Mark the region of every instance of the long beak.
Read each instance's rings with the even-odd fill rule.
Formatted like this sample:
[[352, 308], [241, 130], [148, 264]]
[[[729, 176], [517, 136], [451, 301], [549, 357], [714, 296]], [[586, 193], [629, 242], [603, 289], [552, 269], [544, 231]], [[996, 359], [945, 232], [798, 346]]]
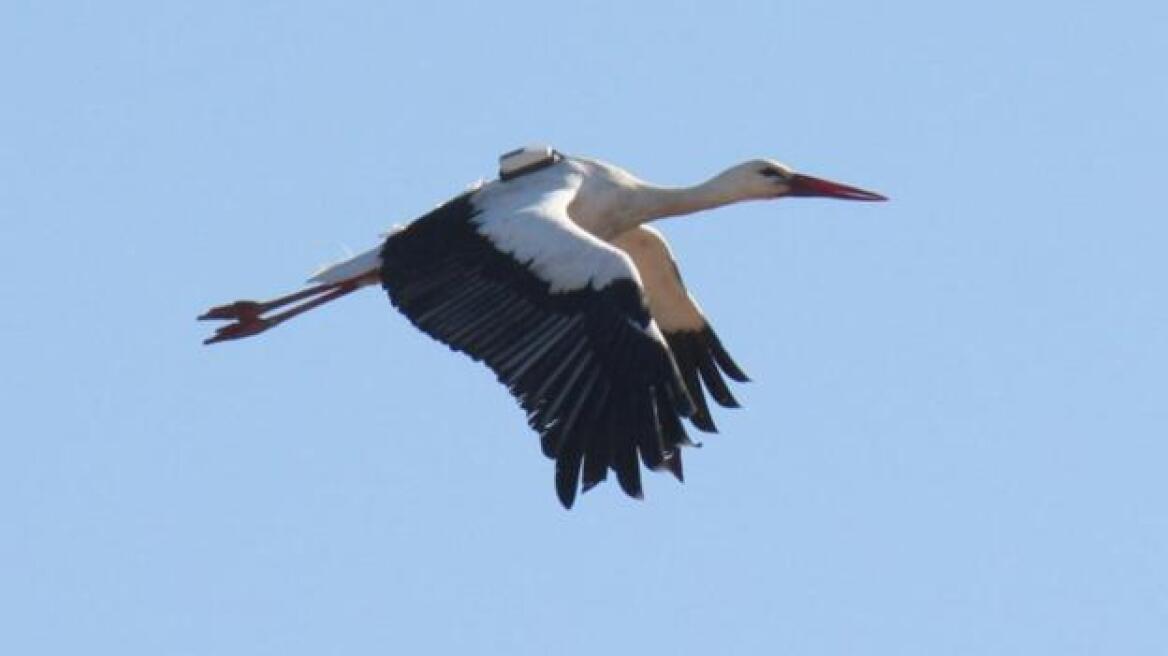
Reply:
[[828, 197], [848, 200], [869, 201], [884, 201], [888, 200], [885, 196], [858, 188], [802, 174], [794, 174], [789, 181], [790, 191], [785, 195], [794, 196], [817, 197]]

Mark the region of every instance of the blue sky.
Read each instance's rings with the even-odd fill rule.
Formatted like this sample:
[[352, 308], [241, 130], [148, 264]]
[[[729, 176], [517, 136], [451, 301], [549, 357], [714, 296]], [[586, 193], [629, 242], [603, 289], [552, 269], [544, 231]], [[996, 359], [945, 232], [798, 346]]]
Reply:
[[[0, 472], [0, 652], [16, 654], [715, 653], [880, 654], [1147, 654], [1168, 652], [1167, 248], [1168, 227], [1160, 199], [1168, 134], [1168, 11], [1162, 3], [575, 3], [253, 3], [9, 2], [0, 11], [0, 212], [4, 436]], [[612, 161], [660, 184], [691, 184], [739, 160], [762, 155], [892, 196], [883, 206], [801, 199], [749, 204], [664, 224], [691, 288], [754, 383], [735, 389], [746, 408], [716, 414], [722, 433], [688, 456], [686, 484], [652, 475], [644, 503], [625, 499], [610, 481], [564, 513], [553, 496], [552, 474], [519, 410], [487, 372], [417, 333], [372, 290], [255, 340], [204, 349], [195, 315], [211, 303], [293, 290], [307, 274], [493, 172], [497, 154], [532, 140]]]

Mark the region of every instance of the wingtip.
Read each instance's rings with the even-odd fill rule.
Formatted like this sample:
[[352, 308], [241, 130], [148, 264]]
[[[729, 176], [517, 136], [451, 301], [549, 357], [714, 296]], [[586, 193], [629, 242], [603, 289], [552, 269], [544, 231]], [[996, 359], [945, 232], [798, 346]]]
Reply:
[[739, 402], [723, 381], [720, 379], [706, 379], [706, 383], [715, 383], [708, 386], [711, 395], [717, 404], [725, 408], [737, 408], [741, 407]]
[[568, 493], [558, 491], [557, 496], [560, 503], [565, 510], [572, 510], [576, 496], [575, 489]]
[[738, 363], [732, 358], [711, 326], [707, 324], [703, 332], [705, 339], [712, 354], [720, 369], [729, 377], [737, 382], [749, 382], [750, 378]]
[[668, 455], [664, 463], [664, 465], [679, 482], [684, 483], [684, 475], [681, 456], [680, 452], [675, 451]]
[[580, 485], [580, 474], [581, 456], [577, 453], [562, 453], [556, 462], [554, 479], [557, 495], [564, 508], [570, 510], [575, 502]]
[[741, 369], [729, 370], [723, 369], [724, 374], [730, 377], [730, 379], [736, 383], [751, 383], [755, 382], [750, 376], [746, 375], [746, 372]]
[[643, 500], [644, 497], [642, 483], [639, 472], [639, 464], [635, 463], [633, 465], [636, 469], [626, 472], [618, 471], [617, 477], [619, 486], [626, 495], [634, 499]]
[[708, 411], [699, 411], [690, 416], [689, 418], [694, 427], [703, 432], [711, 434], [716, 434], [720, 432]]

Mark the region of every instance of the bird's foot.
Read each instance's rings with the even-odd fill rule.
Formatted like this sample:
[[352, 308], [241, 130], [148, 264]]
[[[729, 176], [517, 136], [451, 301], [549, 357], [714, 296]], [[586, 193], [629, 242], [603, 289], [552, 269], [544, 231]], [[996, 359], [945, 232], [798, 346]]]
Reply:
[[229, 304], [213, 307], [198, 317], [198, 320], [225, 320], [244, 321], [257, 319], [267, 309], [264, 304], [255, 301], [241, 300]]
[[[207, 345], [219, 342], [243, 338], [258, 334], [275, 325], [276, 322], [256, 316], [239, 317], [235, 322], [217, 329], [214, 335], [204, 340], [202, 344]], [[210, 317], [203, 315], [199, 318], [228, 318], [230, 317]]]

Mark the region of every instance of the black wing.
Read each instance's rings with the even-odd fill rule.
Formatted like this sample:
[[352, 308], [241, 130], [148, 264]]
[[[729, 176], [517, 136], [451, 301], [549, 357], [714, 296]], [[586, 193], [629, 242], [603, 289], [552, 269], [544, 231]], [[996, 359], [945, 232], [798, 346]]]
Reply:
[[[425, 333], [489, 366], [526, 411], [528, 422], [540, 435], [543, 454], [556, 460], [555, 488], [564, 507], [572, 507], [583, 471], [584, 491], [605, 479], [608, 468], [615, 471], [621, 488], [632, 497], [642, 497], [638, 457], [650, 469], [666, 468], [682, 479], [680, 445], [690, 444], [679, 417], [690, 415], [694, 408], [666, 346], [652, 322], [630, 262], [627, 277], [616, 277], [597, 290], [591, 286], [555, 292], [552, 284], [500, 249], [478, 229], [475, 192], [469, 192], [441, 206], [388, 238], [382, 250], [381, 280], [393, 304]], [[565, 229], [563, 239], [577, 238]]]
[[729, 355], [695, 301], [686, 289], [667, 244], [660, 232], [642, 225], [619, 236], [613, 243], [629, 255], [637, 268], [648, 297], [651, 314], [663, 332], [695, 407], [691, 420], [698, 429], [709, 432], [717, 431], [704, 396], [706, 391], [722, 407], [738, 407], [738, 403], [730, 391], [722, 373], [738, 382], [747, 382], [749, 378]]

